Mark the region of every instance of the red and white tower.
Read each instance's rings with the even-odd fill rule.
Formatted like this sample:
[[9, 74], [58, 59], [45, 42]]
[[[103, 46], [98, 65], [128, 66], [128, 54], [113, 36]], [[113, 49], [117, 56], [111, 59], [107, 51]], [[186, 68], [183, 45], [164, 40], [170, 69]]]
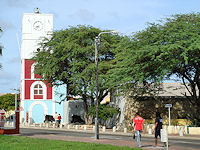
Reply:
[[50, 35], [53, 31], [53, 14], [41, 14], [37, 8], [35, 13], [26, 13], [23, 15], [22, 26], [22, 34], [21, 57], [21, 107], [20, 120], [23, 124], [23, 122], [29, 122], [33, 123], [44, 122], [44, 114], [55, 114], [55, 101], [53, 93], [53, 87], [50, 87], [42, 81], [38, 79], [40, 78], [34, 72], [34, 67], [35, 65], [34, 60], [31, 59], [39, 47], [38, 45], [41, 41], [42, 37], [50, 37]]

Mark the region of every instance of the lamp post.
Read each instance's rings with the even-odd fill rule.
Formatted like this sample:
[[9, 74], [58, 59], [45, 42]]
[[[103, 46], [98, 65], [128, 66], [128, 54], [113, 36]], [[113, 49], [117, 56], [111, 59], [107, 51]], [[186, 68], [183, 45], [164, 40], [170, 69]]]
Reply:
[[101, 34], [116, 33], [120, 33], [117, 31], [110, 31], [108, 32], [102, 32], [97, 35], [99, 36], [96, 36], [95, 41], [95, 56], [96, 72], [96, 111], [95, 126], [95, 138], [96, 140], [99, 139], [99, 129], [98, 114], [98, 107], [99, 103], [98, 100], [99, 86], [98, 77], [99, 79], [98, 70], [98, 47], [100, 44], [100, 42]]
[[169, 120], [169, 126], [171, 126], [171, 120], [170, 113], [170, 109], [172, 106], [172, 104], [167, 104], [164, 106], [168, 108]]

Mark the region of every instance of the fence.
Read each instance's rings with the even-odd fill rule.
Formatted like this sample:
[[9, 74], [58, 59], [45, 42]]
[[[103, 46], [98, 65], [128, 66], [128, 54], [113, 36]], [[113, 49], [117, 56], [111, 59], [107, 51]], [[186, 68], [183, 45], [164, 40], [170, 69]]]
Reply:
[[0, 112], [0, 134], [18, 134], [19, 132], [19, 111], [6, 111], [3, 109], [1, 109]]
[[15, 129], [16, 127], [16, 115], [14, 111], [12, 112], [8, 111], [10, 112], [3, 111], [5, 110], [0, 110], [0, 129]]

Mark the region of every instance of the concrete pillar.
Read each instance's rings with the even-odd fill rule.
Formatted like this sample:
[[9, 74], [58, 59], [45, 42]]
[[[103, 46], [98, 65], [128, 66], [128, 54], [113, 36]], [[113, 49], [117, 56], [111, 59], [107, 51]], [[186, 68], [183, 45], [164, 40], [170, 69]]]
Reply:
[[179, 136], [183, 136], [183, 130], [181, 128], [179, 131]]
[[79, 128], [79, 126], [77, 125], [75, 125], [75, 129], [78, 130]]
[[189, 134], [188, 127], [189, 126], [184, 126], [184, 132], [185, 134]]
[[40, 123], [40, 129], [42, 127], [42, 123]]
[[87, 125], [84, 125], [84, 129], [86, 132], [87, 129]]
[[116, 132], [116, 126], [113, 127], [113, 132]]
[[127, 128], [124, 128], [124, 133], [127, 133]]
[[8, 123], [10, 122], [6, 121], [5, 125], [8, 126], [9, 124]]
[[149, 128], [148, 133], [149, 134], [151, 135], [152, 134], [152, 130], [153, 129]]
[[60, 124], [60, 128], [63, 128], [63, 126], [61, 122]]
[[168, 126], [168, 134], [174, 134], [174, 126]]
[[95, 131], [95, 126], [93, 126], [93, 131]]
[[102, 128], [103, 133], [104, 132], [106, 131], [106, 127], [104, 125]]
[[53, 128], [55, 128], [55, 123], [53, 123]]
[[69, 123], [67, 126], [67, 129], [70, 129], [71, 127], [71, 125]]

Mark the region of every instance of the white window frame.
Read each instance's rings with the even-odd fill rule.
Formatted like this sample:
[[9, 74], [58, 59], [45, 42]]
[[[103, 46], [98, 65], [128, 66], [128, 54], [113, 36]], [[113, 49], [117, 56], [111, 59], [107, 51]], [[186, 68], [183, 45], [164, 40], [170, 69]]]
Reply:
[[[47, 100], [47, 86], [43, 83], [45, 82], [40, 81], [37, 81], [33, 82], [30, 88], [31, 88], [31, 93], [30, 91], [32, 101], [33, 100], [37, 100], [35, 99], [34, 98], [34, 89], [35, 85], [40, 84], [42, 86], [43, 94], [42, 93], [43, 97], [43, 100]], [[42, 99], [37, 99], [40, 100]]]

